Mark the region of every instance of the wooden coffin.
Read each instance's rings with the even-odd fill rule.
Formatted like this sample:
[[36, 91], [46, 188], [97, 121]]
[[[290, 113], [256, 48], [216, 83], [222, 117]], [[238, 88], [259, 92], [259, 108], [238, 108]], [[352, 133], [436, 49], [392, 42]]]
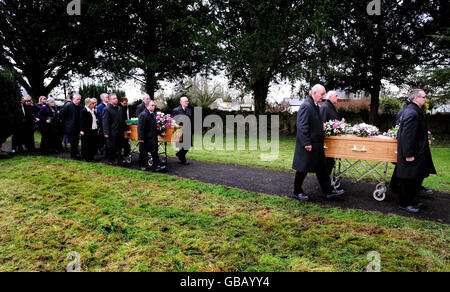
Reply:
[[326, 157], [333, 158], [374, 161], [397, 163], [397, 140], [381, 137], [374, 137], [366, 138], [350, 135], [344, 135], [346, 136], [328, 137], [325, 138], [325, 153]]
[[[158, 141], [161, 142], [169, 142], [167, 143], [174, 142], [181, 142], [182, 134], [182, 130], [181, 132], [182, 127], [174, 127], [176, 128], [167, 129], [164, 135], [158, 137]], [[128, 124], [130, 132], [132, 133], [125, 133], [125, 139], [138, 140], [138, 125], [134, 124]]]
[[125, 139], [138, 140], [138, 125], [136, 124], [128, 124], [129, 128], [129, 131], [131, 131], [131, 133], [125, 133]]

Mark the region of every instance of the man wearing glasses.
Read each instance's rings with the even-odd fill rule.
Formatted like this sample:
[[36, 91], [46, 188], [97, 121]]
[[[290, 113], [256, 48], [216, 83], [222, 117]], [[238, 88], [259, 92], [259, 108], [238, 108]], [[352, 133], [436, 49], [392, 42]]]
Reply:
[[422, 110], [427, 101], [426, 93], [420, 89], [415, 89], [410, 94], [408, 98], [409, 103], [402, 116], [398, 138], [398, 162], [396, 172], [397, 177], [399, 178], [400, 190], [399, 200], [400, 208], [411, 213], [419, 213], [421, 205], [417, 203], [415, 199], [416, 195], [420, 190], [424, 179], [431, 174], [436, 174], [436, 170], [433, 163], [428, 138], [428, 129], [423, 111]]

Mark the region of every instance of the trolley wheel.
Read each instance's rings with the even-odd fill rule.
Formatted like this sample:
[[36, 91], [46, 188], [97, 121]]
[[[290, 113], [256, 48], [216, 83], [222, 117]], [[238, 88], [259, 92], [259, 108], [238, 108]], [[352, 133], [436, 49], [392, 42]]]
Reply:
[[131, 164], [132, 162], [132, 155], [131, 154], [129, 155], [128, 156], [125, 160], [127, 164]]
[[386, 192], [381, 190], [376, 190], [375, 192], [374, 190], [373, 196], [376, 201], [381, 202], [385, 200], [386, 198]]
[[153, 163], [153, 159], [154, 158], [150, 157], [149, 156], [148, 165], [150, 168], [153, 167], [154, 161]]
[[339, 179], [333, 179], [332, 182], [332, 186], [336, 191], [339, 187], [340, 189], [341, 184], [341, 180]]

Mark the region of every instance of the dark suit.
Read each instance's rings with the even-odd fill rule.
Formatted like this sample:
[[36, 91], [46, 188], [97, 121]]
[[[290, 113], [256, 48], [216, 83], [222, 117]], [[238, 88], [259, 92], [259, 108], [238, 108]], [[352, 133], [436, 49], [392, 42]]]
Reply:
[[77, 157], [79, 154], [78, 150], [80, 131], [80, 118], [81, 106], [75, 104], [71, 102], [64, 107], [62, 111], [61, 117], [64, 127], [64, 132], [68, 135], [69, 139], [69, 143], [71, 144], [71, 157]]
[[14, 133], [12, 143], [13, 149], [18, 148], [21, 152], [23, 144], [29, 150], [34, 151], [35, 149], [34, 133], [34, 129], [36, 114], [34, 106], [30, 105], [21, 104], [17, 119], [15, 125]]
[[[400, 191], [400, 183], [396, 174], [397, 172], [397, 165], [395, 164], [396, 165], [390, 182], [390, 189], [394, 192], [399, 193]], [[408, 101], [398, 113], [396, 119], [396, 126], [400, 126], [401, 123], [403, 119], [403, 115], [406, 109], [410, 103]], [[420, 183], [420, 188], [422, 188], [422, 183]]]
[[140, 114], [146, 110], [145, 104], [143, 101], [141, 104], [137, 106], [136, 113], [136, 117], [139, 118]]
[[[433, 163], [428, 139], [428, 129], [425, 117], [421, 109], [415, 103], [411, 103], [405, 108], [399, 131], [398, 140], [398, 160], [396, 174], [400, 181], [400, 195], [399, 202], [402, 207], [411, 206], [415, 205], [415, 194], [419, 191], [422, 181], [431, 174], [436, 174], [436, 170]], [[409, 162], [405, 160], [410, 157], [415, 157], [415, 162]]]
[[[172, 115], [174, 118], [178, 116], [184, 116], [188, 117], [191, 122], [191, 126], [189, 130], [187, 127], [183, 127], [183, 142], [186, 137], [189, 137], [191, 141], [190, 145], [182, 145], [178, 143], [177, 142], [177, 147], [181, 150], [177, 153], [177, 157], [183, 162], [187, 161], [186, 160], [186, 156], [192, 145], [193, 122], [192, 117], [193, 119], [193, 114], [191, 109], [189, 108], [183, 109], [183, 108], [180, 104], [180, 106], [174, 109]], [[179, 126], [183, 126], [182, 122]]]
[[122, 113], [122, 109], [118, 106], [114, 106], [110, 104], [103, 110], [103, 134], [109, 136], [106, 141], [107, 143], [109, 158], [108, 157], [109, 162], [115, 162], [120, 163], [122, 159], [121, 150], [121, 145], [123, 138], [126, 126], [123, 120]]
[[[333, 103], [329, 100], [325, 101], [320, 108], [320, 112], [321, 118], [324, 123], [327, 122], [335, 120], [341, 120], [340, 116], [336, 108]], [[335, 165], [335, 159], [333, 158], [326, 158], [327, 174], [331, 175], [332, 172]]]
[[[129, 143], [129, 139], [126, 139], [125, 136], [123, 136], [121, 148], [121, 152], [123, 149], [123, 154], [125, 157], [129, 155], [131, 152], [131, 148]], [[129, 109], [128, 107], [124, 107], [119, 104], [119, 108], [120, 106], [122, 109], [122, 118], [125, 125], [127, 123], [125, 122], [131, 118]], [[126, 131], [128, 130], [126, 127], [124, 131]]]
[[85, 133], [81, 136], [82, 148], [82, 154], [83, 158], [87, 161], [93, 161], [96, 153], [97, 153], [98, 133], [98, 124], [97, 129], [93, 129], [93, 118], [91, 113], [85, 108], [82, 108], [80, 115], [80, 131]]
[[102, 101], [102, 103], [98, 105], [96, 109], [97, 112], [98, 122], [99, 120], [98, 125], [99, 128], [98, 133], [99, 133], [98, 148], [100, 151], [104, 151], [105, 157], [107, 158], [108, 156], [106, 144], [106, 140], [103, 133], [103, 111], [106, 107], [108, 105], [105, 105]]
[[[59, 150], [58, 144], [59, 142], [59, 135], [58, 131], [59, 127], [59, 122], [58, 111], [55, 107], [53, 110], [47, 105], [42, 106], [39, 112], [38, 117], [40, 121], [40, 125], [42, 135], [41, 146], [41, 151], [48, 151], [53, 152]], [[47, 123], [47, 120], [50, 120], [50, 123]]]
[[[315, 172], [318, 179], [322, 190], [325, 195], [332, 192], [330, 177], [326, 174], [326, 165], [324, 149], [324, 138], [323, 123], [320, 115], [319, 108], [315, 103], [311, 96], [302, 105], [298, 113], [297, 126], [297, 138], [295, 154], [293, 164], [293, 169], [297, 171], [294, 191], [296, 196], [297, 195], [303, 192], [302, 186], [308, 172]], [[312, 145], [312, 151], [307, 151], [304, 147]]]
[[150, 152], [152, 156], [154, 162], [153, 167], [155, 168], [160, 165], [160, 162], [158, 152], [158, 133], [155, 114], [146, 109], [139, 115], [138, 130], [138, 137], [139, 141], [144, 141], [144, 143], [140, 143], [140, 149], [139, 161], [140, 167], [147, 167], [148, 153]]

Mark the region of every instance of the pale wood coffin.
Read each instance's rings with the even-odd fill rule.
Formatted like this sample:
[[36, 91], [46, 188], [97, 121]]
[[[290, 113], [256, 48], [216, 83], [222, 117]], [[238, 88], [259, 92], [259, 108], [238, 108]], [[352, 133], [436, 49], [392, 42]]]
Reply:
[[[181, 132], [182, 127], [173, 127], [175, 128], [167, 129], [164, 136], [158, 136], [158, 141], [161, 142], [181, 142], [182, 138], [182, 130]], [[125, 133], [125, 139], [138, 140], [138, 125], [128, 124], [130, 133]]]
[[325, 138], [325, 153], [326, 157], [333, 158], [374, 161], [397, 163], [397, 140], [383, 137], [374, 137], [366, 138], [350, 135], [344, 135], [346, 136], [328, 137]]

